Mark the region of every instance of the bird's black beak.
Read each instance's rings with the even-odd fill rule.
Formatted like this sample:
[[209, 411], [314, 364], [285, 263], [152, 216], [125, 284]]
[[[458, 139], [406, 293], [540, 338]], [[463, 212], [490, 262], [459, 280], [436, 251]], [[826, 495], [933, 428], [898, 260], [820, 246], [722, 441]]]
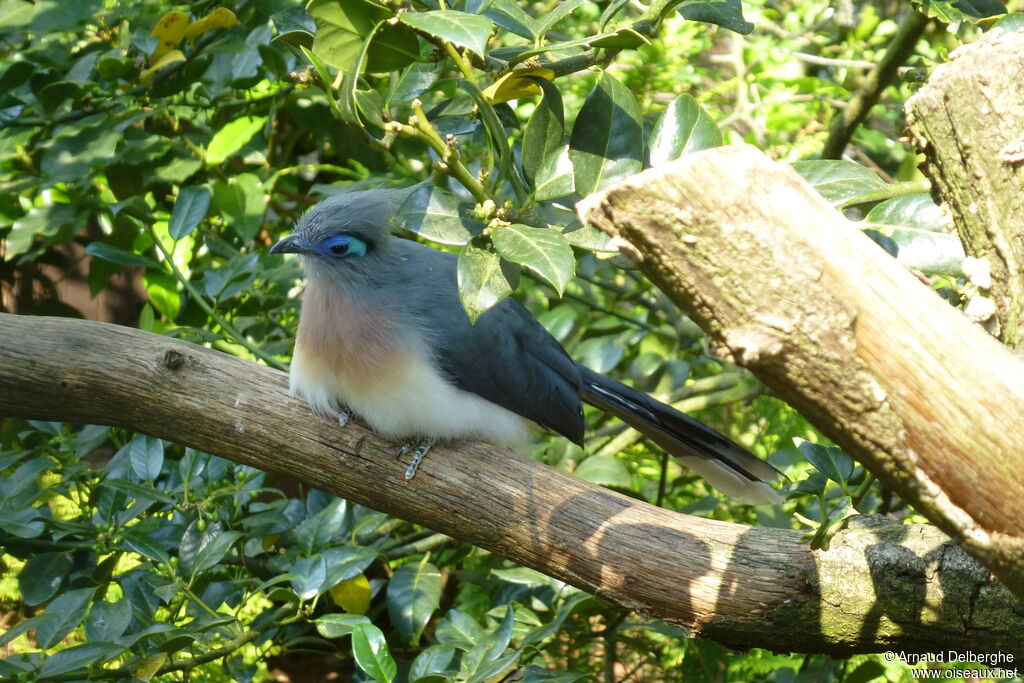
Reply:
[[308, 252], [301, 241], [297, 239], [295, 235], [291, 235], [282, 239], [270, 248], [268, 254], [278, 254], [293, 253], [300, 254]]

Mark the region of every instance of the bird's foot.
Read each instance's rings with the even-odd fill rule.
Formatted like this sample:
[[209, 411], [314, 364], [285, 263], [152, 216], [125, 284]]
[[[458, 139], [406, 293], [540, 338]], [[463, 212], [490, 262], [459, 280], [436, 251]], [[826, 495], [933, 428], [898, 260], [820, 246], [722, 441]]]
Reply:
[[400, 459], [412, 450], [412, 459], [405, 473], [405, 479], [409, 480], [414, 477], [420, 464], [433, 445], [437, 442], [437, 438], [433, 437], [425, 437], [418, 440], [413, 440], [408, 442], [398, 449], [395, 456]]
[[350, 407], [346, 406], [337, 414], [337, 419], [340, 427], [344, 428], [350, 421], [354, 415], [354, 414]]

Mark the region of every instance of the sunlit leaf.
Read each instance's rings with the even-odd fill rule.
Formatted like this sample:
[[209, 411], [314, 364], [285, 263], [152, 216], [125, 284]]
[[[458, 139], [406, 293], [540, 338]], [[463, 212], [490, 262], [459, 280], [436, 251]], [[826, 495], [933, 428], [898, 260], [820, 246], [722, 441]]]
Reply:
[[857, 197], [876, 192], [885, 188], [887, 184], [872, 171], [855, 163], [843, 160], [806, 160], [793, 163], [793, 168], [833, 205], [841, 204]]
[[677, 159], [686, 154], [703, 149], [722, 145], [722, 134], [716, 125], [690, 94], [682, 94], [673, 100], [658, 119], [651, 133], [650, 148], [650, 165], [655, 166]]
[[643, 164], [643, 131], [640, 108], [632, 92], [620, 83], [609, 72], [604, 72], [587, 98], [576, 119], [570, 143], [570, 156], [573, 167], [576, 191], [582, 195], [587, 195], [640, 171]]
[[234, 120], [220, 128], [213, 137], [207, 149], [205, 161], [209, 165], [220, 165], [228, 158], [236, 153], [258, 133], [267, 124], [268, 116], [245, 116]]
[[571, 247], [561, 232], [547, 228], [535, 228], [520, 224], [495, 226], [492, 230], [492, 238], [498, 254], [505, 259], [529, 268], [550, 283], [561, 295], [574, 273], [575, 261]]
[[689, 20], [715, 24], [744, 35], [751, 34], [755, 26], [743, 17], [741, 0], [689, 0], [678, 6], [678, 12], [685, 18]]
[[403, 23], [433, 36], [470, 50], [478, 55], [483, 56], [486, 51], [486, 44], [492, 32], [494, 25], [491, 20], [486, 17], [453, 10], [436, 10], [424, 12], [406, 12], [398, 15]]
[[384, 683], [391, 683], [395, 678], [398, 672], [397, 665], [390, 652], [383, 634], [380, 629], [371, 624], [360, 624], [352, 631], [352, 651], [357, 664], [364, 672], [377, 681]]
[[543, 92], [543, 97], [537, 105], [526, 126], [523, 137], [522, 154], [523, 171], [528, 181], [534, 182], [541, 167], [547, 159], [557, 154], [564, 147], [564, 115], [561, 95], [556, 86], [543, 78], [539, 78], [533, 83], [537, 90]]
[[511, 293], [512, 289], [507, 280], [501, 266], [500, 259], [497, 254], [481, 245], [469, 242], [463, 248], [459, 255], [457, 268], [460, 300], [471, 320], [475, 322], [477, 318]]

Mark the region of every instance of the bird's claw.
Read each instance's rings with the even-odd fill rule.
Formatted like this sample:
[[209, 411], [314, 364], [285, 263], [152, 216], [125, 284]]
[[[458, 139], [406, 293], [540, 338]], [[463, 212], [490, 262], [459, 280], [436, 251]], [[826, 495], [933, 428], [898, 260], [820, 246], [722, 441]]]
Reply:
[[354, 414], [350, 407], [346, 406], [337, 414], [337, 418], [339, 426], [343, 428], [349, 423]]
[[411, 480], [415, 475], [419, 466], [423, 459], [438, 439], [434, 437], [425, 437], [421, 439], [410, 441], [400, 447], [396, 453], [396, 458], [401, 458], [412, 450], [412, 458], [405, 472], [405, 480]]

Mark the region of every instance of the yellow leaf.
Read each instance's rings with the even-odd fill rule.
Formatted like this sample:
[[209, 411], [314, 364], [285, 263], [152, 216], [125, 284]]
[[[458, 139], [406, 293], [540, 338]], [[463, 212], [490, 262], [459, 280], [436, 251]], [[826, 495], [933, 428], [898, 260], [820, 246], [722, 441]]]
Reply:
[[261, 545], [264, 550], [269, 552], [276, 544], [279, 539], [280, 534], [269, 534], [261, 539]]
[[538, 95], [542, 92], [540, 88], [530, 77], [540, 77], [550, 81], [554, 79], [554, 71], [542, 68], [527, 68], [515, 70], [505, 74], [483, 91], [484, 97], [492, 104], [497, 104], [524, 97]]
[[365, 614], [369, 608], [371, 599], [371, 591], [369, 582], [364, 574], [360, 574], [350, 579], [340, 582], [330, 589], [330, 596], [336, 604], [350, 614]]
[[184, 38], [190, 41], [207, 32], [219, 28], [228, 28], [237, 24], [238, 20], [232, 11], [224, 7], [220, 7], [208, 15], [191, 23], [184, 31]]
[[150, 64], [157, 64], [169, 52], [178, 46], [182, 40], [189, 22], [189, 15], [183, 12], [176, 12], [172, 11], [163, 15], [154, 28], [150, 35], [159, 39], [159, 43], [154, 51], [150, 56]]
[[168, 655], [165, 653], [159, 653], [146, 658], [131, 668], [132, 676], [136, 679], [143, 681], [150, 681], [167, 659]]
[[172, 50], [164, 55], [159, 61], [149, 68], [145, 70], [140, 74], [139, 81], [144, 84], [149, 82], [158, 71], [174, 63], [185, 61], [186, 58], [180, 50]]

